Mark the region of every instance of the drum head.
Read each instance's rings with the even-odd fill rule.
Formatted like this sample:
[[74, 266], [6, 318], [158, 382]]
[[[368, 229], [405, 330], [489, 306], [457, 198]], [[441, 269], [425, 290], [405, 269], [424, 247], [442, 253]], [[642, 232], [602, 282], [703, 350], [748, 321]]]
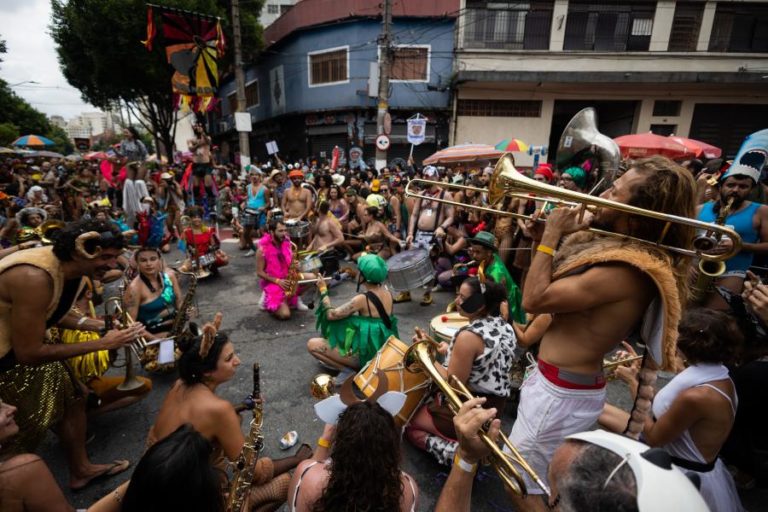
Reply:
[[429, 258], [428, 251], [421, 249], [417, 249], [415, 250], [403, 251], [391, 257], [387, 260], [387, 265], [389, 270], [396, 270], [409, 267], [418, 264], [422, 261]]

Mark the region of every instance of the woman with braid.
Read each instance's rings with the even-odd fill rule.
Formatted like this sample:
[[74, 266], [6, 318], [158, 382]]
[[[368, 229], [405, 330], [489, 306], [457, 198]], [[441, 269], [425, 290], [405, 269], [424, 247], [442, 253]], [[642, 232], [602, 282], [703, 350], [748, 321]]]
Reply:
[[[168, 436], [187, 422], [214, 445], [213, 459], [225, 478], [225, 458], [236, 462], [246, 440], [241, 430], [241, 421], [233, 405], [216, 394], [218, 387], [233, 378], [240, 362], [233, 345], [226, 335], [218, 331], [221, 321], [220, 312], [213, 322], [203, 326], [203, 335], [182, 341], [183, 353], [178, 363], [180, 377], [167, 394], [147, 438], [148, 447]], [[294, 456], [278, 460], [260, 457], [256, 466], [250, 497], [250, 505], [254, 511], [275, 511], [285, 502], [290, 478], [288, 471], [313, 454], [311, 448], [303, 444]], [[228, 484], [223, 480], [223, 489], [228, 489]]]

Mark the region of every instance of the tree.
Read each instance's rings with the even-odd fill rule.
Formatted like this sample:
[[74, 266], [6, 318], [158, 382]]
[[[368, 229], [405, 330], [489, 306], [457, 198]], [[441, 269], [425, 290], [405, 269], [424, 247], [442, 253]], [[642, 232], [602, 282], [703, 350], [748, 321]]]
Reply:
[[[156, 47], [151, 53], [139, 42], [146, 39], [146, 5], [144, 0], [51, 0], [53, 11], [51, 30], [57, 49], [60, 64], [66, 80], [81, 92], [83, 99], [101, 108], [105, 108], [117, 101], [125, 103], [148, 132], [153, 134], [162, 142], [168, 153], [172, 152], [176, 117], [173, 109], [170, 82], [172, 71], [166, 60], [163, 48]], [[249, 49], [249, 59], [253, 59], [260, 48], [262, 31], [257, 21], [264, 0], [250, 1], [242, 4], [243, 47]], [[172, 7], [222, 17], [226, 40], [232, 39], [226, 2], [218, 0], [165, 0], [159, 3]], [[232, 60], [232, 52], [228, 49], [224, 61], [220, 63], [219, 69], [227, 69]], [[110, 37], [103, 37], [105, 29]]]

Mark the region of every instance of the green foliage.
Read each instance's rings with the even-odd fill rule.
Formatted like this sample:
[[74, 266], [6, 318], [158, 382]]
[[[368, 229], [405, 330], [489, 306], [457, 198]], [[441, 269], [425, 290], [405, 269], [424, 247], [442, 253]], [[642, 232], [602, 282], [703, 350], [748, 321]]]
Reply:
[[[84, 100], [103, 108], [118, 100], [140, 105], [154, 132], [168, 147], [172, 147], [171, 133], [174, 120], [170, 82], [172, 71], [160, 43], [162, 39], [157, 11], [155, 15], [157, 34], [153, 51], [149, 53], [140, 41], [146, 39], [146, 4], [144, 0], [51, 0], [53, 12], [51, 28], [63, 74], [69, 83], [80, 91]], [[220, 63], [220, 71], [227, 69], [233, 54], [231, 47], [232, 37], [226, 3], [219, 0], [158, 0], [157, 4], [221, 17], [228, 46], [224, 61]], [[243, 35], [243, 48], [249, 50], [245, 60], [250, 60], [261, 47], [261, 29], [257, 20], [264, 0], [253, 2], [249, 0], [241, 5], [241, 24]]]
[[21, 135], [19, 131], [17, 126], [11, 123], [5, 122], [7, 123], [0, 123], [0, 146], [8, 146], [16, 139]]

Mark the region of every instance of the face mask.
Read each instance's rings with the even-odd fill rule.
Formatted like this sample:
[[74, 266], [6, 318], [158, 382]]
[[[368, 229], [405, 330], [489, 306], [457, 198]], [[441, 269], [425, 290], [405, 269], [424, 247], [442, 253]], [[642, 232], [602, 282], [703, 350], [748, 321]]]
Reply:
[[473, 314], [480, 310], [485, 304], [485, 300], [483, 294], [478, 292], [474, 294], [462, 302], [459, 306], [463, 311], [469, 314]]

